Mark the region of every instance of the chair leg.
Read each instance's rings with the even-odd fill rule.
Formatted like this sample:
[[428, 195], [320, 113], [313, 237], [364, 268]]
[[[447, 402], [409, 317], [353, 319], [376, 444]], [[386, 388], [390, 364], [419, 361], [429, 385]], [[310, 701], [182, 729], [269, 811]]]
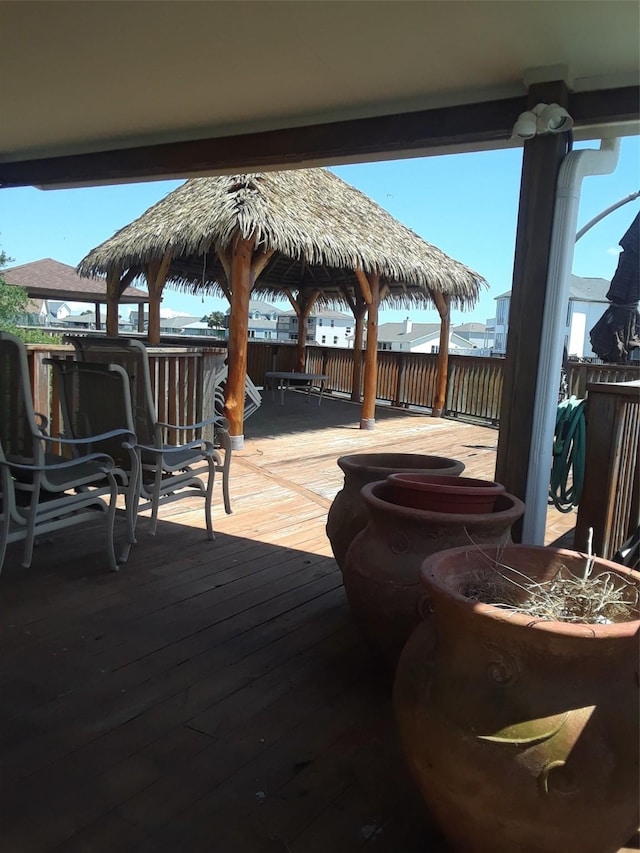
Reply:
[[154, 481], [151, 503], [152, 502], [150, 524], [150, 535], [155, 536], [157, 531], [159, 505], [162, 481], [162, 469], [159, 462], [156, 467]]
[[31, 498], [28, 517], [25, 529], [25, 544], [23, 554], [22, 567], [27, 569], [30, 568], [33, 556], [33, 550], [35, 539], [36, 520], [40, 494], [40, 486], [41, 474], [37, 471], [33, 480]]
[[230, 467], [232, 455], [230, 437], [228, 432], [225, 430], [219, 432], [221, 446], [224, 451], [224, 461], [221, 460], [222, 474], [222, 486], [224, 506], [226, 514], [232, 514], [230, 499], [229, 483], [230, 471]]
[[129, 482], [125, 492], [125, 502], [127, 518], [128, 542], [135, 545], [137, 541], [135, 534], [137, 523], [138, 508], [140, 496], [141, 476], [141, 462], [137, 453], [134, 453], [132, 459], [132, 465], [129, 477]]
[[110, 472], [108, 476], [110, 488], [110, 496], [109, 503], [106, 509], [105, 531], [106, 535], [106, 546], [109, 568], [113, 571], [118, 571], [119, 567], [115, 551], [114, 536], [114, 532], [117, 500], [118, 496], [118, 483]]
[[9, 516], [7, 512], [2, 520], [2, 526], [0, 530], [0, 574], [2, 570], [8, 541]]
[[208, 456], [207, 461], [209, 469], [205, 494], [205, 519], [207, 531], [207, 536], [208, 540], [215, 540], [215, 535], [213, 528], [211, 507], [216, 468], [215, 459]]

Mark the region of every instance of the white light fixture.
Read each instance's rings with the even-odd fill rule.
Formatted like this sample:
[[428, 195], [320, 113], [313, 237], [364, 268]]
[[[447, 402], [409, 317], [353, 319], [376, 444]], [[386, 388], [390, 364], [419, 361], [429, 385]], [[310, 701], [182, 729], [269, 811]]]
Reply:
[[557, 104], [549, 104], [539, 103], [531, 110], [521, 113], [514, 126], [512, 139], [530, 139], [537, 135], [551, 133], [555, 134], [569, 131], [573, 126], [573, 120], [566, 109]]

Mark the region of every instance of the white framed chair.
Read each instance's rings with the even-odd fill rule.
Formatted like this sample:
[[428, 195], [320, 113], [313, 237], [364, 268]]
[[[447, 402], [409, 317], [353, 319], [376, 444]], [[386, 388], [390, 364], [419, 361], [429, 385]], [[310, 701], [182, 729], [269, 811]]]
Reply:
[[[134, 339], [91, 336], [70, 336], [66, 339], [73, 344], [79, 361], [116, 365], [123, 368], [129, 377], [133, 417], [141, 466], [140, 484], [141, 510], [151, 508], [151, 535], [156, 533], [160, 505], [197, 493], [204, 498], [205, 521], [208, 539], [214, 538], [211, 510], [213, 489], [216, 471], [222, 473], [222, 486], [225, 511], [231, 513], [229, 482], [231, 451], [227, 420], [216, 413], [195, 424], [178, 425], [159, 421], [152, 386], [148, 354], [145, 345]], [[208, 425], [214, 428], [214, 441], [199, 438], [181, 443], [171, 443], [168, 436], [183, 433], [196, 434]], [[206, 484], [195, 469], [207, 467]]]
[[[113, 571], [118, 568], [114, 539], [114, 528], [118, 491], [118, 480], [113, 459], [108, 455], [91, 451], [90, 446], [95, 437], [80, 441], [55, 438], [46, 435], [37, 421], [33, 406], [26, 349], [22, 341], [10, 333], [0, 332], [0, 476], [1, 498], [0, 521], [0, 570], [10, 542], [25, 541], [22, 564], [26, 569], [31, 565], [36, 537], [75, 525], [85, 524], [99, 515], [103, 518], [108, 564]], [[58, 453], [58, 447], [76, 450], [77, 458], [67, 459]], [[125, 430], [119, 430], [118, 439], [132, 444], [136, 437]], [[127, 526], [126, 554], [131, 544], [132, 530]]]
[[[245, 378], [245, 388], [244, 421], [258, 410], [262, 403], [262, 398], [258, 389], [248, 375]], [[228, 367], [225, 363], [223, 366], [216, 374], [213, 381], [216, 410], [219, 414], [223, 413], [225, 401], [225, 387], [228, 376]]]

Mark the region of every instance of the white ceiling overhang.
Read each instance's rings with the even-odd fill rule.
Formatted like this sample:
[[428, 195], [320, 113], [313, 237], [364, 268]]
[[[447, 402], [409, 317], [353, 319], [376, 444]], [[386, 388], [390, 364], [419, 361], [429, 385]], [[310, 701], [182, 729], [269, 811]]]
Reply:
[[573, 92], [591, 92], [639, 85], [639, 4], [632, 0], [500, 0], [452, 0], [421, 2], [352, 0], [277, 2], [266, 0], [217, 2], [0, 2], [0, 27], [3, 43], [0, 59], [1, 99], [0, 164], [193, 140], [210, 139], [525, 97], [529, 69], [565, 69]]

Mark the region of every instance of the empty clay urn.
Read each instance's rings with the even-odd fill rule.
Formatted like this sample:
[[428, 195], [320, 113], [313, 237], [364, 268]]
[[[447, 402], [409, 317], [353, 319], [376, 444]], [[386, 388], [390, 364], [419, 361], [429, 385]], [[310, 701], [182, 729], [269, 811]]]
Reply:
[[368, 642], [394, 667], [405, 642], [421, 618], [419, 604], [424, 594], [419, 574], [422, 562], [431, 554], [460, 545], [505, 545], [511, 542], [511, 527], [524, 513], [524, 504], [516, 497], [505, 492], [497, 496], [493, 512], [464, 514], [431, 511], [398, 505], [391, 498], [391, 486], [386, 480], [363, 486], [361, 495], [369, 515], [368, 525], [357, 534], [347, 552], [343, 574], [343, 581], [353, 618]]
[[337, 463], [344, 473], [344, 486], [337, 494], [329, 510], [327, 519], [326, 530], [336, 560], [342, 571], [347, 550], [355, 536], [366, 526], [368, 518], [364, 503], [360, 495], [360, 491], [364, 485], [384, 479], [390, 474], [398, 472], [431, 474], [450, 477], [456, 477], [463, 472], [465, 467], [462, 462], [445, 457], [419, 454], [397, 453], [367, 453], [347, 455], [338, 458]]
[[391, 487], [391, 498], [395, 503], [410, 507], [438, 512], [457, 513], [489, 513], [493, 511], [496, 497], [505, 491], [504, 486], [496, 482], [465, 477], [452, 478], [420, 473], [395, 473], [388, 476], [387, 480]]

